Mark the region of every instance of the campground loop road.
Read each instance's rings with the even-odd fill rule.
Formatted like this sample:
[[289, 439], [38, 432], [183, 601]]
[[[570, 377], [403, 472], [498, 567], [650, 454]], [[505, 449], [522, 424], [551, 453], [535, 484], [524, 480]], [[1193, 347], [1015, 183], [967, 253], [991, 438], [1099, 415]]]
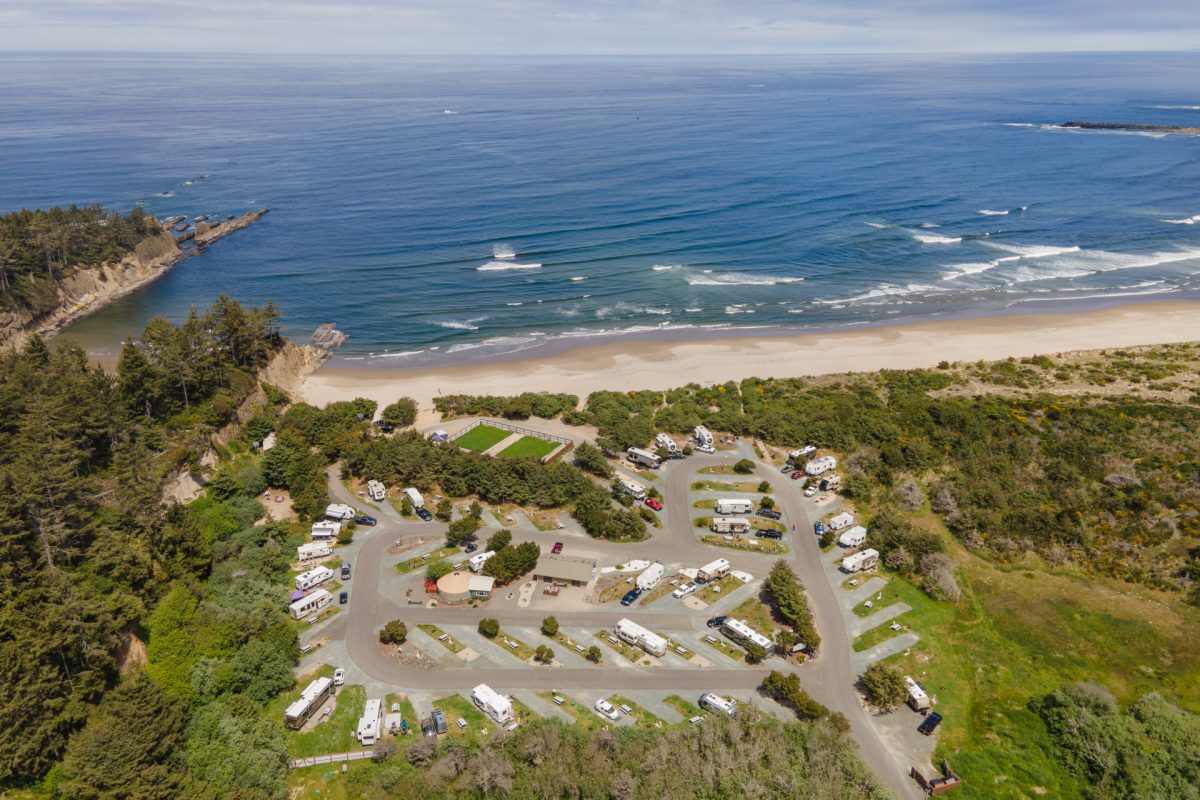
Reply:
[[[557, 668], [551, 673], [554, 687], [564, 689], [642, 689], [693, 692], [756, 689], [770, 670], [794, 670], [801, 676], [803, 687], [819, 702], [847, 717], [863, 758], [899, 797], [916, 799], [925, 796], [908, 776], [909, 765], [898, 761], [880, 739], [860, 702], [851, 661], [851, 643], [836, 596], [821, 566], [819, 549], [801, 493], [789, 477], [756, 459], [754, 477], [768, 481], [785, 519], [795, 523], [795, 531], [785, 538], [791, 548], [790, 562], [806, 592], [822, 642], [818, 657], [797, 667], [772, 658], [757, 667], [720, 668], [624, 667], [619, 669]], [[388, 503], [382, 503], [380, 524], [368, 532], [359, 528], [363, 542], [356, 557], [354, 585], [346, 619], [335, 619], [328, 632], [344, 632], [348, 657], [369, 677], [404, 690], [468, 690], [483, 678], [478, 670], [410, 667], [394, 662], [377, 649], [376, 633], [389, 619], [402, 618], [408, 623], [473, 624], [486, 615], [497, 618], [502, 624], [537, 627], [546, 614], [545, 610], [427, 607], [397, 603], [384, 595], [380, 586], [381, 574], [396, 560], [386, 552], [398, 534], [443, 536], [445, 525], [404, 521]], [[689, 513], [688, 490], [695, 471], [703, 467], [731, 464], [741, 456], [734, 454], [697, 455], [674, 463], [660, 484], [669, 517], [665, 529], [653, 529], [649, 541], [634, 544], [587, 540], [587, 553], [620, 563], [633, 554], [642, 559], [699, 565], [724, 556], [735, 568], [763, 577], [778, 557], [707, 546], [699, 542]], [[554, 613], [562, 626], [599, 629], [627, 616], [660, 631], [695, 630], [700, 614], [600, 610]], [[531, 667], [487, 668], [487, 682], [499, 688], [544, 690], [549, 678], [542, 669]], [[329, 487], [332, 500], [362, 507], [364, 500], [346, 489], [335, 466], [330, 471]], [[547, 548], [561, 536], [561, 532], [524, 532], [520, 535]]]

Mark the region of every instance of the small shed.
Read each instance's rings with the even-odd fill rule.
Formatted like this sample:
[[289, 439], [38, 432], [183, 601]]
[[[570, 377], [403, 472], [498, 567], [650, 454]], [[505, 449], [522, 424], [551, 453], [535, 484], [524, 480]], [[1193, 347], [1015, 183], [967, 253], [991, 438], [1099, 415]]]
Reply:
[[490, 576], [474, 575], [469, 578], [468, 588], [469, 594], [472, 598], [490, 599], [495, 585], [495, 578]]

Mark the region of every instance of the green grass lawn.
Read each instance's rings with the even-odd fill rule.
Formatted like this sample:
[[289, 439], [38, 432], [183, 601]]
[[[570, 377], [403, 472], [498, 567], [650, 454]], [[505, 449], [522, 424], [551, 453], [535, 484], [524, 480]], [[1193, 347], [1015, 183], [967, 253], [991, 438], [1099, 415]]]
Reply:
[[442, 547], [425, 556], [419, 556], [399, 562], [396, 566], [398, 572], [405, 574], [413, 571], [417, 569], [422, 569], [431, 562], [443, 558], [448, 558], [462, 552], [458, 547]]
[[620, 694], [614, 694], [607, 698], [608, 702], [618, 707], [625, 705], [632, 709], [632, 713], [628, 715], [635, 721], [635, 726], [641, 728], [661, 728], [664, 724], [663, 720], [635, 702]]
[[532, 456], [540, 459], [548, 455], [561, 444], [560, 443], [538, 437], [526, 435], [500, 452], [498, 456], [512, 458]]
[[[638, 601], [640, 605], [646, 605], [674, 591], [675, 588], [688, 580], [682, 573], [676, 573], [672, 575], [665, 575], [658, 584], [649, 592], [642, 595]], [[678, 580], [677, 586], [672, 586], [670, 580]]]
[[702, 480], [691, 483], [689, 488], [694, 491], [706, 491], [748, 493], [758, 494], [758, 482], [732, 482], [722, 481]]
[[[394, 693], [390, 693], [385, 696], [385, 713], [390, 713], [393, 703], [399, 703], [401, 716], [407, 723], [410, 730], [415, 728], [419, 733], [420, 727], [414, 707], [406, 695]], [[412, 738], [411, 733], [409, 738]]]
[[726, 539], [720, 534], [713, 534], [702, 537], [702, 541], [707, 544], [723, 548], [762, 553], [773, 555], [782, 555], [788, 553], [788, 546], [779, 541], [766, 539], [755, 539], [754, 545], [745, 539]]
[[718, 465], [714, 466], [704, 467], [698, 470], [698, 474], [729, 475], [734, 475], [738, 474], [733, 469], [732, 465]]
[[[595, 633], [596, 638], [602, 641], [604, 645], [619, 653], [628, 660], [634, 663], [638, 663], [644, 658], [648, 657], [646, 653], [639, 648], [628, 644], [605, 629]], [[610, 637], [618, 639], [615, 643], [611, 641]]]
[[695, 592], [694, 596], [707, 604], [711, 604], [721, 599], [746, 584], [730, 573], [716, 581], [705, 584]]
[[[338, 689], [334, 714], [318, 722], [313, 730], [306, 732], [287, 731], [285, 735], [290, 759], [332, 753], [339, 753], [362, 749], [355, 736], [358, 721], [361, 717], [366, 703], [366, 690], [361, 686], [343, 686]], [[326, 700], [327, 705], [317, 712], [318, 717], [332, 700]]]
[[432, 624], [419, 624], [418, 628], [433, 638], [442, 646], [456, 655], [466, 649], [465, 645], [452, 637], [443, 641], [439, 638], [445, 634], [443, 630]]
[[[446, 735], [461, 738], [467, 738], [481, 735], [485, 728], [490, 733], [496, 726], [492, 719], [487, 717], [469, 701], [459, 695], [455, 694], [433, 701], [433, 707], [442, 709], [446, 717], [448, 731]], [[465, 719], [467, 723], [467, 728], [460, 728], [455, 721], [460, 718]]]
[[585, 653], [589, 644], [582, 642], [578, 642], [567, 635], [560, 629], [551, 640], [582, 658], [585, 654], [575, 650], [576, 646], [583, 646]]
[[576, 723], [590, 730], [600, 728], [606, 724], [606, 720], [601, 719], [593, 709], [585, 706], [570, 696], [557, 692], [557, 696], [562, 697], [565, 702], [561, 705], [554, 703], [555, 691], [538, 691], [538, 695], [550, 703], [564, 710], [575, 718]]
[[[690, 661], [694, 658], [695, 654], [691, 648], [683, 645], [678, 641], [659, 632], [655, 632], [660, 636], [667, 640], [671, 652], [675, 655]], [[686, 653], [680, 654], [675, 648], [683, 648]]]
[[[498, 647], [510, 653], [522, 661], [528, 661], [534, 657], [535, 649], [526, 644], [516, 637], [501, 629], [498, 635], [494, 638], [489, 640]], [[514, 646], [510, 646], [508, 642], [512, 642]]]
[[685, 720], [703, 713], [698, 706], [678, 695], [670, 695], [664, 698], [664, 703], [670, 706], [679, 712]]
[[455, 446], [477, 452], [484, 452], [510, 436], [512, 432], [501, 429], [485, 424], [480, 424], [452, 442]]
[[776, 627], [772, 619], [770, 608], [757, 597], [750, 597], [728, 613], [732, 617], [745, 620], [752, 628], [773, 638], [774, 631]]
[[733, 659], [736, 661], [745, 661], [746, 652], [722, 637], [719, 633], [714, 632], [705, 635], [702, 641], [707, 645]]

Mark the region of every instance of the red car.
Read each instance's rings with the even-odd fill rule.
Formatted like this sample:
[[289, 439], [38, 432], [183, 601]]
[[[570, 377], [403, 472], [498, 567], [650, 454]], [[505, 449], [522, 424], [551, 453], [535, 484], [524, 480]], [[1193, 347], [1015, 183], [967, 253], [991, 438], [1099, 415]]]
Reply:
[[661, 511], [663, 507], [662, 501], [652, 497], [645, 500], [645, 504], [649, 507], [657, 511]]
[[552, 554], [560, 554], [563, 549], [563, 542], [556, 542], [552, 548]]
[[791, 473], [791, 479], [796, 480], [806, 477], [806, 472], [802, 470]]

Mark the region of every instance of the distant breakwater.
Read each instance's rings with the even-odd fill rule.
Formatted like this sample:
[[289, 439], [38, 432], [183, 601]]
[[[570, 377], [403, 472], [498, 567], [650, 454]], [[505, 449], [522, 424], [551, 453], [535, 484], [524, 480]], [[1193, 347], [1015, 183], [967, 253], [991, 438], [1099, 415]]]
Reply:
[[1114, 130], [1123, 131], [1179, 133], [1195, 135], [1200, 135], [1200, 127], [1154, 124], [1107, 122], [1070, 121], [1061, 123], [1060, 127], [1067, 128], [1103, 130]]

